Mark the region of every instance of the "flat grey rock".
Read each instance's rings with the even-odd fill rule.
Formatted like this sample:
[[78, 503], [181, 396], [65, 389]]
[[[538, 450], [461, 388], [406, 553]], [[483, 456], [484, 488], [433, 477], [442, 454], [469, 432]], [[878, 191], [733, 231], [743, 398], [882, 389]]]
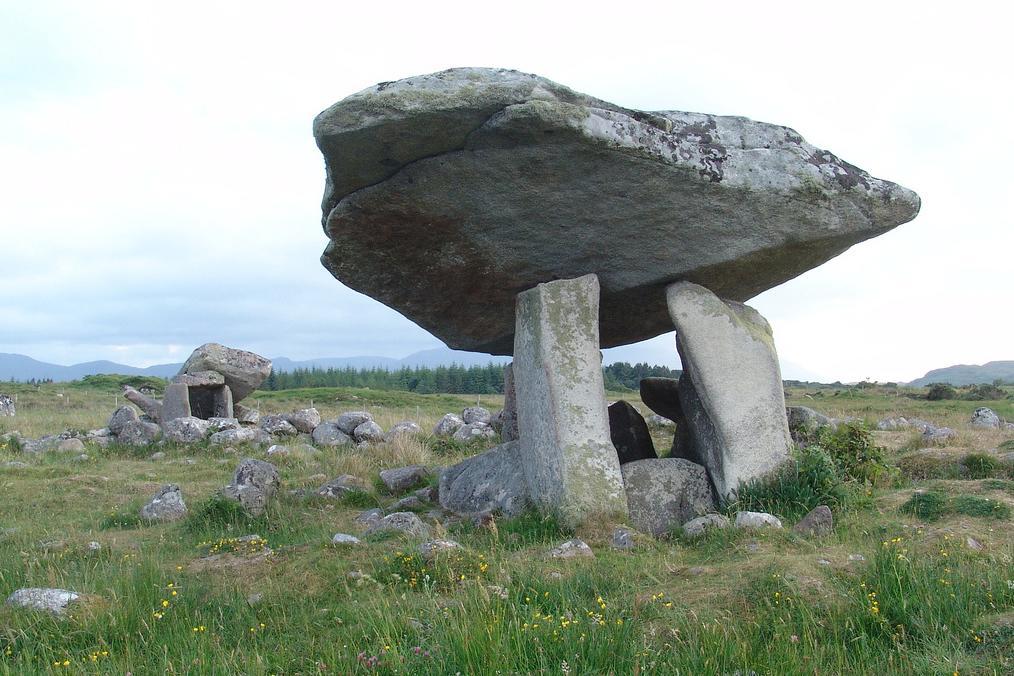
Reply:
[[430, 537], [430, 528], [416, 515], [410, 512], [395, 512], [373, 522], [366, 531], [366, 535], [372, 535], [386, 533], [400, 533], [411, 537], [426, 538]]
[[15, 591], [7, 598], [6, 605], [48, 612], [58, 615], [63, 615], [69, 606], [81, 597], [78, 593], [63, 589], [41, 588], [23, 588]]
[[549, 551], [550, 558], [564, 559], [585, 558], [595, 558], [593, 550], [581, 539], [575, 538], [565, 542]]
[[318, 446], [327, 447], [335, 447], [353, 443], [353, 439], [347, 434], [341, 430], [337, 423], [333, 421], [324, 422], [315, 427], [311, 435], [314, 444]]
[[331, 540], [332, 545], [337, 546], [360, 546], [363, 544], [360, 539], [350, 534], [340, 533], [336, 533]]
[[120, 444], [135, 446], [146, 446], [151, 444], [158, 438], [161, 433], [161, 429], [159, 425], [155, 423], [138, 420], [124, 425], [117, 436], [117, 440]]
[[705, 468], [682, 458], [656, 458], [640, 460], [624, 464], [621, 468], [631, 524], [640, 531], [657, 536], [663, 536], [673, 531], [689, 520], [701, 514], [714, 511], [716, 507], [714, 495]]
[[914, 192], [874, 176], [805, 141], [792, 129], [742, 118], [673, 111], [644, 112], [626, 109], [577, 92], [538, 76], [500, 69], [462, 68], [376, 85], [344, 99], [316, 116], [313, 133], [325, 160], [327, 179], [322, 207], [325, 230], [330, 239], [321, 262], [341, 282], [398, 310], [453, 348], [504, 354], [513, 352], [514, 296], [542, 282], [598, 273], [602, 286], [602, 348], [631, 343], [671, 331], [663, 290], [674, 281], [689, 280], [711, 289], [723, 298], [742, 302], [825, 262], [853, 245], [915, 218], [921, 202]]
[[186, 515], [187, 509], [179, 485], [166, 484], [140, 509], [140, 518], [145, 521], [154, 522], [162, 522], [179, 520]]
[[414, 465], [397, 468], [382, 470], [379, 474], [381, 480], [392, 493], [399, 493], [407, 490], [426, 480], [430, 473], [427, 467], [420, 465]]
[[740, 511], [736, 513], [735, 522], [735, 527], [742, 529], [772, 528], [781, 529], [782, 525], [780, 519], [768, 513], [747, 511]]
[[683, 532], [690, 537], [698, 537], [712, 530], [728, 528], [731, 526], [729, 519], [723, 515], [716, 513], [710, 513], [695, 518], [688, 521], [682, 525]]
[[518, 441], [505, 443], [481, 454], [472, 457], [444, 470], [440, 477], [439, 500], [442, 507], [457, 514], [475, 514], [485, 512], [495, 512], [510, 516], [516, 516], [522, 513], [529, 503], [527, 486], [519, 452]]

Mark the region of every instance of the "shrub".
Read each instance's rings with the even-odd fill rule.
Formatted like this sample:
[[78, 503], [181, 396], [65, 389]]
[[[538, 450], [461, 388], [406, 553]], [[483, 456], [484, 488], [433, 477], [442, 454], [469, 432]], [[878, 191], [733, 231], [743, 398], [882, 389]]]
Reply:
[[871, 433], [863, 425], [854, 423], [844, 423], [835, 428], [823, 428], [818, 435], [818, 445], [825, 449], [841, 471], [844, 479], [850, 481], [867, 482], [873, 485], [880, 485], [894, 480], [898, 475], [898, 469], [887, 464], [885, 448], [875, 444]]
[[925, 398], [932, 401], [958, 399], [958, 394], [956, 389], [950, 385], [945, 383], [934, 383], [929, 386], [929, 390]]
[[980, 453], [973, 453], [966, 456], [960, 461], [966, 470], [967, 477], [971, 479], [984, 479], [993, 477], [1002, 472], [1001, 464], [997, 459], [992, 456]]
[[935, 491], [928, 491], [926, 492], [916, 493], [905, 503], [901, 506], [900, 510], [906, 513], [910, 513], [922, 519], [929, 521], [935, 521], [942, 517], [948, 510], [948, 500], [946, 495]]
[[850, 501], [852, 492], [845, 482], [839, 467], [824, 448], [814, 445], [800, 450], [786, 467], [773, 476], [754, 480], [740, 486], [736, 493], [736, 499], [730, 506], [730, 510], [764, 511], [791, 519], [801, 517], [817, 506], [823, 504], [835, 509], [845, 507]]
[[223, 530], [238, 529], [242, 530], [266, 525], [266, 520], [264, 516], [256, 518], [250, 517], [238, 502], [227, 498], [219, 493], [215, 493], [197, 507], [189, 512], [183, 523], [186, 531], [193, 532], [215, 532]]
[[971, 401], [996, 400], [1001, 400], [1005, 399], [1007, 395], [1005, 391], [992, 384], [971, 385], [966, 392], [961, 393], [961, 399]]
[[953, 511], [962, 515], [1000, 519], [1008, 519], [1011, 515], [1010, 507], [1005, 503], [992, 499], [969, 495], [962, 495], [954, 498], [952, 502]]

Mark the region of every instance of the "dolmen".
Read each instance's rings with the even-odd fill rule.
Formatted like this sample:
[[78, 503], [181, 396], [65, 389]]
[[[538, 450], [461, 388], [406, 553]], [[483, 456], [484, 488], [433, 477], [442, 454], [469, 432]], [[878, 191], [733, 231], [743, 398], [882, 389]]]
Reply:
[[[574, 524], [602, 515], [629, 516], [638, 526], [634, 506], [643, 504], [646, 490], [674, 512], [707, 511], [709, 502], [729, 499], [741, 483], [772, 473], [788, 459], [791, 445], [777, 355], [770, 325], [745, 301], [917, 216], [921, 202], [915, 192], [876, 177], [810, 144], [790, 128], [740, 118], [674, 111], [634, 111], [579, 93], [539, 76], [501, 69], [462, 68], [375, 85], [334, 104], [314, 119], [314, 135], [326, 165], [322, 222], [329, 241], [320, 261], [339, 281], [390, 306], [457, 349], [511, 355], [517, 429], [510, 442], [447, 470], [441, 480], [441, 502], [455, 511], [517, 511], [529, 504]], [[652, 409], [677, 423], [677, 439], [669, 459], [635, 449], [623, 465], [612, 440], [602, 378], [600, 349], [647, 339], [674, 330], [684, 372], [678, 381], [654, 384]]]

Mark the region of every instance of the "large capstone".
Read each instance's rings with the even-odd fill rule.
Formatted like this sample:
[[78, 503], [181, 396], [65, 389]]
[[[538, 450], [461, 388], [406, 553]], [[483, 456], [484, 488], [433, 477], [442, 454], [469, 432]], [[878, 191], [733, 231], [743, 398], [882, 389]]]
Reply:
[[[214, 343], [209, 343], [196, 348], [180, 370], [179, 376], [190, 376], [196, 379], [206, 379], [209, 371], [221, 375], [229, 391], [228, 400], [228, 415], [212, 412], [205, 415], [195, 410], [193, 414], [203, 418], [216, 416], [223, 417], [232, 417], [232, 405], [246, 397], [261, 385], [271, 373], [271, 361], [252, 352], [227, 347]], [[211, 401], [202, 405], [226, 409], [225, 393], [216, 395], [222, 399], [215, 402], [215, 394], [210, 395]], [[197, 386], [196, 390], [205, 389], [211, 392], [220, 393], [219, 385], [216, 378], [216, 382]], [[181, 384], [187, 384], [194, 381], [186, 378], [179, 378]]]
[[596, 273], [601, 283], [601, 340], [603, 348], [640, 341], [672, 330], [665, 306], [665, 288], [678, 279], [706, 286], [724, 299], [742, 302], [827, 261], [854, 245], [912, 219], [920, 208], [914, 192], [871, 175], [806, 141], [792, 129], [742, 118], [673, 111], [634, 111], [582, 94], [538, 76], [502, 69], [462, 68], [375, 85], [334, 104], [314, 119], [314, 135], [327, 167], [322, 223], [330, 240], [321, 262], [341, 282], [394, 308], [454, 348], [509, 355], [514, 345], [514, 296], [542, 282]]
[[727, 498], [741, 483], [770, 474], [788, 459], [791, 442], [786, 415], [781, 374], [770, 326], [758, 312], [743, 304], [724, 301], [704, 287], [685, 282], [672, 285], [668, 291], [668, 305], [677, 333], [677, 346], [684, 369], [678, 385], [681, 407], [687, 421], [691, 446], [684, 455], [707, 468], [719, 498]]
[[513, 368], [517, 395], [520, 456], [531, 499], [541, 509], [559, 514], [566, 522], [577, 523], [591, 515], [604, 513], [625, 514], [627, 508], [618, 458], [610, 439], [599, 348], [598, 323], [599, 284], [594, 274], [579, 278], [543, 283], [517, 297], [517, 325]]

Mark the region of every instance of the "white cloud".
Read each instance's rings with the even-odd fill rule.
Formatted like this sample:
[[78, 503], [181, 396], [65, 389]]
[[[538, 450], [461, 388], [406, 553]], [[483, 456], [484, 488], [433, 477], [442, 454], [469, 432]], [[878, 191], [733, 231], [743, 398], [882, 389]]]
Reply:
[[[129, 362], [171, 361], [190, 346], [214, 339], [297, 358], [368, 353], [397, 356], [437, 344], [434, 338], [392, 311], [337, 284], [316, 262], [326, 241], [318, 225], [323, 166], [310, 134], [311, 117], [334, 101], [376, 82], [462, 65], [504, 66], [535, 72], [621, 105], [738, 114], [792, 126], [811, 141], [876, 174], [919, 190], [925, 204], [920, 218], [754, 300], [771, 321], [788, 370], [816, 372], [830, 379], [909, 379], [946, 364], [1008, 358], [1014, 319], [1003, 307], [1012, 289], [1009, 259], [1014, 237], [1006, 193], [1014, 131], [1006, 119], [1014, 101], [1007, 82], [1009, 9], [975, 1], [933, 10], [932, 3], [644, 3], [619, 9], [615, 4], [517, 2], [507, 6], [457, 2], [329, 3], [177, 2], [168, 4], [43, 2], [0, 7], [0, 226], [4, 287], [0, 303], [0, 348], [58, 362], [112, 357]], [[673, 361], [671, 335], [613, 352], [631, 360]]]

